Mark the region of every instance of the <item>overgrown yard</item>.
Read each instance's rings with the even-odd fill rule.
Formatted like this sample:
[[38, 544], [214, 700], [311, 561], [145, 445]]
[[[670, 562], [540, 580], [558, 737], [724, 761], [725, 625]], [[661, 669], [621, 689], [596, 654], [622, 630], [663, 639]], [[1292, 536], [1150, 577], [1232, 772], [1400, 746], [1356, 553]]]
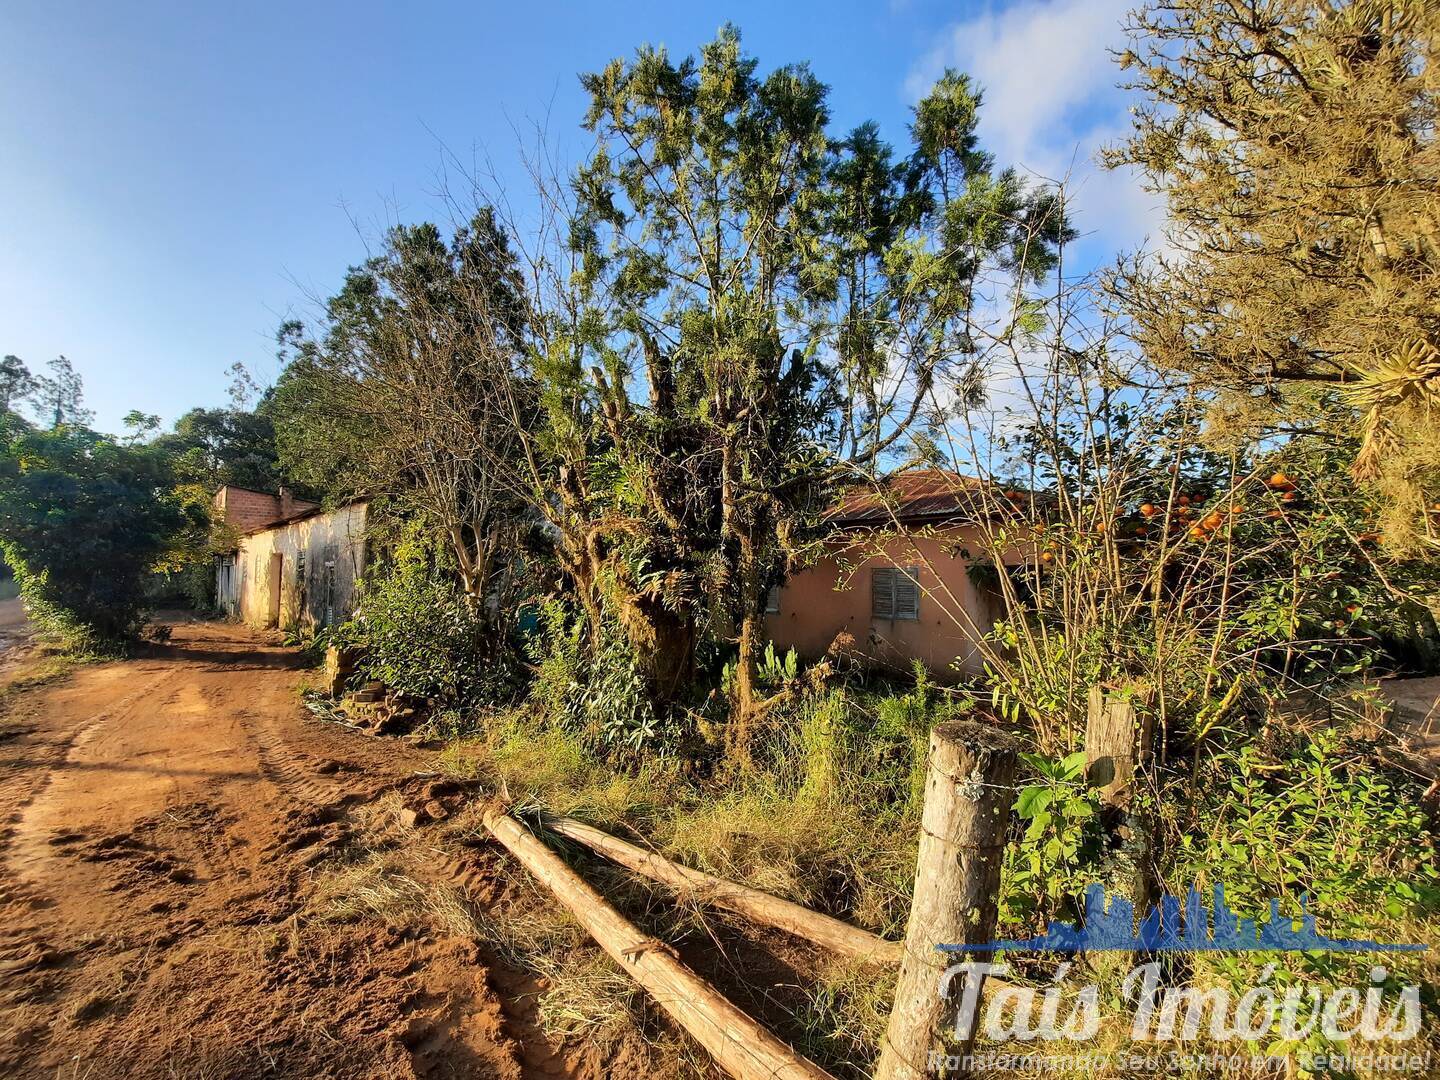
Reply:
[[[673, 761], [618, 768], [585, 748], [584, 741], [522, 711], [491, 723], [487, 735], [453, 742], [441, 757], [447, 769], [505, 793], [522, 814], [572, 814], [684, 863], [838, 916], [896, 941], [903, 937], [914, 881], [927, 731], [940, 717], [965, 709], [924, 683], [908, 693], [834, 691], [805, 702], [779, 720], [765, 756], [740, 774], [698, 779]], [[1236, 760], [1213, 761], [1197, 781], [1199, 805], [1187, 820], [1169, 816], [1163, 825], [1176, 853], [1164, 887], [1179, 896], [1189, 885], [1223, 883], [1237, 910], [1264, 910], [1270, 898], [1300, 883], [1323, 909], [1327, 934], [1395, 941], [1440, 942], [1433, 898], [1440, 882], [1431, 810], [1421, 805], [1425, 780], [1381, 765], [1376, 755], [1394, 736], [1356, 719], [1316, 731], [1276, 715], [1269, 738], [1246, 748]], [[798, 985], [767, 987], [768, 975], [746, 964], [720, 983], [752, 1004], [805, 1053], [840, 1076], [868, 1076], [889, 1016], [894, 973], [808, 951]], [[1045, 920], [1074, 916], [1053, 898], [1073, 895], [1104, 872], [1104, 845], [1094, 825], [1095, 793], [1073, 771], [1046, 773], [1043, 759], [1034, 759], [1020, 797], [1022, 807], [1042, 791], [1052, 817], [1023, 816], [1008, 838], [997, 936], [1017, 937], [1042, 930]], [[585, 983], [591, 960], [573, 960], [548, 940], [507, 928], [502, 916], [497, 929], [524, 936], [518, 957], [556, 976], [541, 1008], [603, 1015], [611, 1032], [637, 1022], [635, 987], [624, 982]], [[1129, 1049], [1129, 1013], [1118, 1005], [1125, 966], [1098, 956], [1078, 961], [1104, 990], [1113, 1009], [1092, 1049], [1101, 1054]], [[1338, 985], [1367, 978], [1372, 958], [1317, 955], [1290, 961], [1277, 984]], [[1189, 976], [1197, 986], [1248, 987], [1274, 955], [1191, 957]], [[656, 932], [670, 942], [724, 933], [717, 912], [649, 908]], [[1433, 954], [1412, 960], [1385, 956], [1395, 979], [1419, 981], [1429, 1001], [1439, 970]], [[1064, 958], [1039, 957], [1011, 962], [1021, 982], [1046, 987]], [[634, 886], [576, 848], [581, 864], [634, 903]], [[1072, 1075], [1130, 1076], [1123, 1066], [1076, 1065]], [[1427, 1022], [1421, 1044], [1435, 1051], [1437, 1031]]]
[[[4, 1067], [32, 1076], [498, 1076], [889, 1080], [961, 1075], [1374, 1077], [1440, 1063], [1440, 799], [1432, 696], [1414, 689], [1440, 671], [1440, 173], [1436, 168], [1438, 5], [1417, 0], [1148, 0], [1121, 27], [1130, 132], [1099, 157], [1143, 182], [1167, 216], [1146, 250], [1096, 254], [1081, 183], [1035, 175], [986, 149], [990, 104], [972, 75], [937, 66], [899, 124], [837, 125], [858, 94], [833, 92], [798, 54], [754, 58], [729, 23], [690, 57], [647, 45], [581, 75], [580, 143], [522, 149], [523, 193], [446, 155], [435, 224], [405, 213], [277, 336], [279, 368], [264, 391], [239, 367], [230, 408], [190, 410], [172, 428], [136, 409], [123, 437], [91, 430], [79, 375], [62, 355], [36, 375], [15, 355], [0, 359], [0, 567], [52, 648], [0, 664]], [[190, 618], [156, 625], [154, 609], [181, 600], [273, 634]], [[978, 1026], [965, 960], [996, 959]], [[968, 1052], [1040, 1048], [1039, 1062], [975, 1065]], [[1381, 689], [1411, 679], [1397, 710]]]

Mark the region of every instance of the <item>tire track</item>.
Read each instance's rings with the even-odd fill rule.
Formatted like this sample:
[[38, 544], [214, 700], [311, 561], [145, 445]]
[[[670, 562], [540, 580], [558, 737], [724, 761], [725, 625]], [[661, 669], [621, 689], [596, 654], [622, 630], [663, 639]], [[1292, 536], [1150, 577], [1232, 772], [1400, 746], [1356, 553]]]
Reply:
[[[52, 946], [33, 924], [37, 913], [44, 910], [48, 900], [41, 890], [26, 881], [14, 864], [17, 842], [26, 813], [44, 795], [78, 750], [94, 738], [105, 724], [123, 715], [177, 676], [177, 671], [162, 671], [133, 689], [104, 710], [77, 724], [61, 737], [46, 746], [46, 753], [54, 758], [25, 793], [15, 800], [0, 827], [0, 979], [64, 959], [63, 951]], [[11, 744], [14, 749], [32, 749], [34, 744], [28, 741]], [[12, 778], [19, 780], [26, 774], [17, 772]]]

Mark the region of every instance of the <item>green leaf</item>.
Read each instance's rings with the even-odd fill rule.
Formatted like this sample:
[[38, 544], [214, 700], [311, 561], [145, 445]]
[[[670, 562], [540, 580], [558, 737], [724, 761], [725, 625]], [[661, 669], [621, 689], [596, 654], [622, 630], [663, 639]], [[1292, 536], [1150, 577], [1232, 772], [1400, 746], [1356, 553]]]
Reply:
[[1015, 809], [1019, 817], [1023, 819], [1031, 819], [1049, 807], [1054, 798], [1052, 790], [1045, 786], [1038, 785], [1022, 789], [1017, 800]]

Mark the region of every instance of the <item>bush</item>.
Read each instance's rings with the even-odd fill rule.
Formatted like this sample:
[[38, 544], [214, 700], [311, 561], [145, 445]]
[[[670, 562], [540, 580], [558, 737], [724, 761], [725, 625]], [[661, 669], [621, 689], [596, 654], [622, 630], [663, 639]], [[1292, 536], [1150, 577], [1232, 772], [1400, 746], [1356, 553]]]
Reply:
[[361, 649], [358, 672], [404, 695], [450, 705], [466, 706], [507, 697], [515, 691], [515, 672], [511, 666], [487, 651], [489, 629], [483, 610], [466, 596], [459, 584], [441, 570], [418, 560], [405, 560], [386, 567], [364, 582], [359, 613], [336, 631], [338, 642]]
[[544, 717], [581, 736], [586, 745], [603, 755], [634, 760], [677, 749], [679, 728], [675, 720], [656, 711], [632, 651], [617, 628], [607, 628], [595, 657], [588, 657], [584, 624], [565, 603], [551, 599], [540, 608], [540, 633], [527, 644], [538, 671], [531, 697]]
[[[1367, 746], [1334, 729], [1312, 732], [1269, 732], [1231, 752], [1213, 755], [1204, 761], [1186, 818], [1171, 809], [1171, 844], [1177, 855], [1169, 887], [1182, 892], [1191, 883], [1225, 885], [1227, 899], [1238, 911], [1265, 907], [1271, 898], [1307, 894], [1332, 936], [1371, 938], [1405, 933], [1405, 921], [1440, 910], [1440, 852], [1421, 799], [1421, 787], [1411, 779], [1389, 774], [1372, 759]], [[1168, 808], [1184, 805], [1172, 798], [1162, 802]]]
[[84, 428], [65, 426], [38, 431], [11, 416], [5, 420], [5, 447], [0, 459], [0, 543], [34, 620], [81, 652], [108, 652], [137, 635], [144, 623], [151, 570], [187, 526], [197, 526], [197, 512], [186, 508], [173, 496], [167, 464], [161, 454], [149, 446], [123, 444]]

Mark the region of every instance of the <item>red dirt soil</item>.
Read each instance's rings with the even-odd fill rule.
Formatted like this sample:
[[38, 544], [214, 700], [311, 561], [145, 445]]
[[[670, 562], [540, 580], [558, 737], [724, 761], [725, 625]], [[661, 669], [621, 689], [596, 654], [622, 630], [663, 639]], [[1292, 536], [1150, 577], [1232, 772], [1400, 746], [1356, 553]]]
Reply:
[[[534, 1023], [536, 982], [489, 957], [482, 942], [436, 920], [337, 917], [319, 907], [326, 880], [362, 816], [389, 792], [422, 806], [447, 790], [427, 772], [430, 755], [401, 743], [367, 738], [305, 717], [296, 692], [303, 676], [292, 653], [233, 625], [192, 622], [175, 625], [172, 640], [137, 659], [81, 668], [62, 683], [14, 694], [0, 727], [0, 1073], [17, 1077], [440, 1077], [629, 1076], [642, 1070], [631, 1047], [617, 1047], [602, 1061], [592, 1048], [555, 1046]], [[503, 882], [471, 882], [492, 896], [505, 893]], [[438, 875], [460, 871], [440, 857]]]

